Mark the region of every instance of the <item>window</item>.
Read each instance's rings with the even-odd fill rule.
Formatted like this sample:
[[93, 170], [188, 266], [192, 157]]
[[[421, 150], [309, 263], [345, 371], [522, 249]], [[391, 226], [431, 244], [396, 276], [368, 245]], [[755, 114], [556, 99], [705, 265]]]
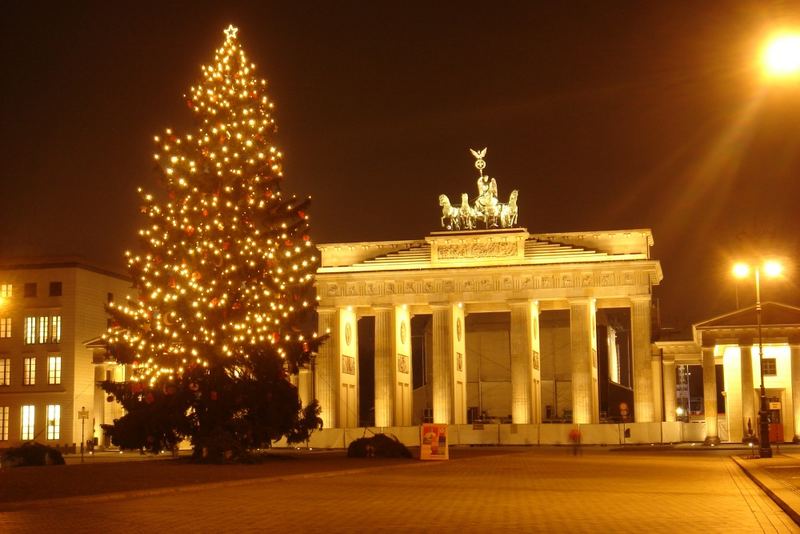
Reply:
[[8, 440], [9, 414], [9, 406], [0, 406], [0, 441], [4, 441]]
[[12, 296], [12, 288], [13, 288], [12, 284], [7, 284], [3, 283], [5, 284], [0, 284], [0, 298], [11, 298]]
[[10, 359], [6, 358], [0, 358], [0, 386], [10, 386]]
[[31, 344], [60, 343], [62, 331], [61, 315], [52, 315], [54, 316], [25, 317], [24, 330], [24, 340], [25, 344]]
[[2, 317], [0, 320], [0, 338], [11, 338], [11, 317]]
[[21, 408], [21, 418], [22, 422], [21, 427], [21, 440], [30, 440], [34, 439], [35, 406], [31, 405], [23, 405]]
[[36, 357], [24, 357], [23, 376], [23, 385], [35, 385], [36, 373]]
[[49, 287], [49, 296], [53, 297], [54, 296], [62, 296], [62, 282], [57, 281], [55, 282], [50, 282]]
[[46, 409], [47, 411], [47, 440], [56, 440], [60, 439], [60, 416], [61, 414], [60, 405], [47, 405]]
[[42, 344], [48, 342], [49, 326], [49, 316], [41, 316], [37, 318], [38, 326], [38, 343]]
[[763, 370], [765, 376], [777, 376], [776, 362], [776, 358], [763, 358]]
[[25, 344], [34, 344], [36, 341], [36, 317], [25, 317], [24, 328], [24, 340]]
[[35, 283], [25, 283], [24, 288], [24, 297], [29, 298], [38, 296], [37, 295], [37, 284]]
[[62, 360], [61, 356], [48, 356], [48, 384], [54, 385], [61, 384], [61, 374]]
[[49, 343], [61, 343], [61, 315], [55, 315], [51, 316], [50, 327], [50, 332]]

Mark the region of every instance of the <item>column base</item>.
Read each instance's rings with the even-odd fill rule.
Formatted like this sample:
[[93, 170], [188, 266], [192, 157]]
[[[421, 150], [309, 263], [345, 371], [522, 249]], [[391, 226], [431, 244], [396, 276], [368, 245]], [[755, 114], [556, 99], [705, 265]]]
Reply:
[[796, 444], [800, 443], [800, 435], [795, 435], [792, 440], [792, 443]]
[[758, 446], [759, 442], [758, 437], [754, 435], [750, 435], [743, 438], [742, 443], [746, 445], [754, 446]]
[[706, 437], [704, 441], [704, 446], [715, 446], [720, 445], [721, 442], [718, 436], [709, 436], [711, 437]]

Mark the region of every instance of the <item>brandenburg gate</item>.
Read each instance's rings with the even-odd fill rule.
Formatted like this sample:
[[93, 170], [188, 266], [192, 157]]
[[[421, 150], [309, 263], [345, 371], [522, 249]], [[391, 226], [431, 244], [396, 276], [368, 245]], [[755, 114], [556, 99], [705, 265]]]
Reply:
[[[571, 378], [571, 417], [574, 424], [599, 423], [597, 312], [606, 308], [629, 309], [633, 412], [636, 423], [661, 421], [661, 365], [651, 351], [651, 289], [663, 279], [659, 261], [651, 259], [652, 233], [647, 229], [534, 234], [517, 226], [517, 191], [512, 192], [506, 205], [498, 200], [496, 181], [483, 174], [485, 151], [473, 151], [479, 173], [476, 198], [462, 193], [460, 206], [453, 206], [444, 194], [440, 198], [442, 231], [433, 232], [421, 240], [321, 244], [321, 266], [317, 272], [319, 331], [331, 335], [316, 357], [314, 372], [304, 371], [299, 378], [300, 395], [306, 399], [317, 396], [325, 428], [350, 428], [359, 426], [359, 391], [358, 318], [374, 316], [374, 424], [379, 427], [418, 425], [411, 414], [428, 407], [434, 423], [467, 424], [468, 398], [465, 318], [471, 314], [503, 312], [509, 314], [510, 390], [511, 423], [537, 424], [543, 421], [541, 354], [540, 316], [550, 310], [566, 310], [569, 318], [567, 352], [556, 356]], [[411, 318], [419, 314], [431, 315], [430, 407], [413, 406]]]

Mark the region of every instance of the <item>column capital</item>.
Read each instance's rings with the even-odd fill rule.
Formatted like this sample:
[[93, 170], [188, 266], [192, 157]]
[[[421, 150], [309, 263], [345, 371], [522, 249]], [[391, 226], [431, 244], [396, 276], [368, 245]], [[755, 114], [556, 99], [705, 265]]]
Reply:
[[567, 300], [570, 306], [575, 305], [588, 305], [596, 303], [597, 298], [591, 297], [575, 297], [573, 298], [568, 298]]
[[376, 303], [371, 305], [371, 309], [378, 311], [390, 311], [394, 309], [395, 307], [393, 304], [389, 303]]
[[631, 303], [637, 303], [648, 302], [648, 303], [652, 301], [652, 296], [648, 294], [649, 295], [640, 295], [630, 296], [629, 299]]

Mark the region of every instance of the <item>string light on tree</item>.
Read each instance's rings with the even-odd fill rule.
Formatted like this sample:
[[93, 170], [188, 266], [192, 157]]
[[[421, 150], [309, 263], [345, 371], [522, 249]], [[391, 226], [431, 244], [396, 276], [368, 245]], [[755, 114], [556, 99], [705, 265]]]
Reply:
[[[164, 397], [185, 399], [175, 407], [184, 410], [196, 450], [205, 433], [232, 432], [247, 419], [251, 444], [263, 437], [252, 438], [258, 412], [265, 410], [262, 398], [247, 399], [255, 391], [275, 399], [270, 387], [291, 391], [286, 376], [307, 363], [322, 339], [306, 327], [310, 313], [314, 311], [313, 282], [318, 258], [309, 233], [308, 199], [284, 195], [280, 187], [283, 175], [282, 153], [271, 141], [276, 128], [266, 81], [255, 77], [256, 67], [248, 59], [238, 39], [238, 29], [232, 25], [224, 30], [225, 42], [215, 53], [213, 64], [201, 66], [201, 79], [184, 98], [196, 121], [195, 130], [181, 136], [169, 128], [154, 138], [157, 150], [153, 157], [161, 171], [162, 191], [140, 191], [141, 211], [146, 220], [140, 231], [140, 251], [125, 253], [138, 295], [124, 304], [109, 306], [116, 325], [106, 334], [110, 350], [120, 362], [130, 364], [137, 387], [121, 391], [113, 383], [106, 386], [118, 399], [128, 400], [127, 410], [160, 401]], [[271, 439], [294, 433], [299, 427], [317, 424], [296, 418], [293, 425], [264, 429]], [[295, 413], [299, 409], [295, 390], [288, 403]]]

